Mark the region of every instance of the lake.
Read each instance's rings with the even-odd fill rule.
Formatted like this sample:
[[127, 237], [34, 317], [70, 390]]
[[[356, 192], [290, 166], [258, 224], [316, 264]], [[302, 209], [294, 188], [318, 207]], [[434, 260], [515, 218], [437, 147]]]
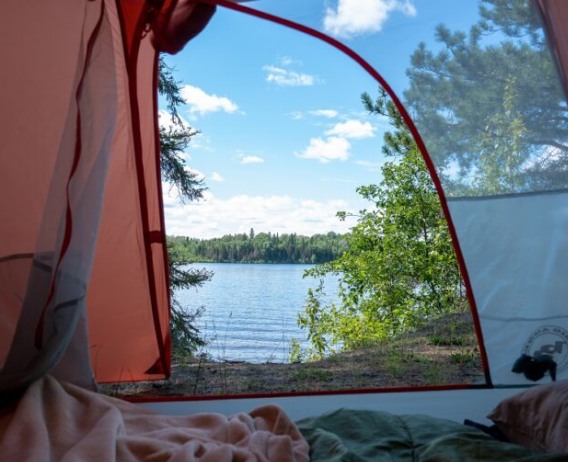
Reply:
[[[254, 363], [275, 362], [288, 362], [290, 351], [290, 341], [295, 338], [302, 346], [308, 346], [306, 331], [300, 329], [297, 324], [297, 314], [303, 310], [309, 288], [317, 288], [318, 280], [311, 278], [303, 278], [303, 272], [313, 265], [272, 264], [209, 263], [199, 263], [192, 266], [209, 270], [214, 272], [213, 280], [206, 282], [201, 288], [177, 291], [179, 302], [192, 308], [204, 305], [205, 311], [197, 321], [202, 337], [210, 343], [204, 349], [214, 360], [245, 361]], [[326, 292], [335, 297], [336, 280], [330, 276], [326, 281]]]

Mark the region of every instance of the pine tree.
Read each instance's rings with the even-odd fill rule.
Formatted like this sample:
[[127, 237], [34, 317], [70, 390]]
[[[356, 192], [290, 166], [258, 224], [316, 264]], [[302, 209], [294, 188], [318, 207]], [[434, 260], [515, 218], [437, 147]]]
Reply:
[[[179, 82], [175, 80], [172, 68], [167, 65], [162, 57], [159, 58], [159, 66], [158, 93], [166, 99], [167, 108], [171, 121], [167, 128], [160, 126], [160, 155], [162, 174], [164, 180], [177, 188], [181, 201], [191, 201], [201, 199], [206, 188], [202, 179], [198, 178], [196, 174], [187, 168], [183, 154], [191, 139], [199, 132], [186, 125], [178, 113], [180, 107], [186, 103], [181, 95], [181, 88]], [[183, 268], [188, 262], [182, 254], [176, 251], [174, 246], [168, 244], [168, 252], [170, 283], [171, 315], [170, 323], [173, 354], [182, 356], [195, 353], [197, 349], [205, 344], [204, 340], [199, 336], [199, 331], [195, 326], [195, 321], [203, 312], [204, 307], [198, 307], [191, 310], [181, 304], [176, 295], [176, 290], [199, 287], [211, 278], [213, 274], [203, 269]]]

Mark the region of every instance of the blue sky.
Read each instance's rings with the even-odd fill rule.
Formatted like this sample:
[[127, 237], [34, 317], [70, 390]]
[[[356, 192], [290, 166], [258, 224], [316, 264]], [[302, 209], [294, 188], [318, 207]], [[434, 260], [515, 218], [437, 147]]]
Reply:
[[[357, 186], [380, 182], [382, 136], [389, 126], [386, 121], [366, 113], [359, 99], [363, 91], [376, 95], [377, 83], [353, 61], [328, 45], [304, 34], [240, 13], [220, 8], [206, 29], [177, 55], [167, 57], [166, 62], [175, 68], [175, 76], [183, 85], [183, 95], [187, 103], [180, 113], [190, 126], [201, 131], [192, 140], [185, 155], [189, 166], [203, 177], [208, 188], [202, 201], [186, 204], [180, 203], [175, 190], [163, 185], [167, 234], [206, 238], [249, 231], [310, 234], [332, 231], [346, 232], [356, 221], [340, 222], [335, 215], [339, 209], [355, 212], [367, 206], [355, 192]], [[258, 0], [247, 5], [300, 22], [342, 40], [375, 66], [399, 93], [403, 90], [410, 55], [421, 40], [433, 45], [433, 26], [443, 22], [457, 29], [465, 29], [471, 21], [465, 13], [476, 11], [476, 2], [468, 0]], [[162, 114], [161, 123], [167, 123], [168, 117]]]

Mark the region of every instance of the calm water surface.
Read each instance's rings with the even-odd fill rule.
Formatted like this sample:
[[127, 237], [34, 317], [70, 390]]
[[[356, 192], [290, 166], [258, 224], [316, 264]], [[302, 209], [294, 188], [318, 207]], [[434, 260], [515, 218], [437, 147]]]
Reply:
[[[210, 343], [204, 350], [216, 360], [244, 361], [258, 363], [267, 362], [288, 362], [291, 339], [296, 339], [302, 346], [307, 346], [306, 332], [297, 327], [297, 314], [303, 310], [308, 290], [317, 286], [318, 281], [312, 278], [303, 278], [303, 272], [312, 265], [216, 263], [202, 263], [191, 266], [214, 271], [213, 279], [197, 289], [178, 291], [179, 300], [190, 307], [205, 306], [205, 311], [197, 323], [202, 335]], [[326, 280], [326, 292], [334, 297], [337, 284], [333, 278]]]

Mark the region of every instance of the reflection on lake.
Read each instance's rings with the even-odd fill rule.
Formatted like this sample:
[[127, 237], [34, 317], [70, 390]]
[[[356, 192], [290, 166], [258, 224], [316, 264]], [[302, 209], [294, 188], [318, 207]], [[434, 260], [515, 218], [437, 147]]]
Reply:
[[[303, 278], [303, 272], [312, 265], [217, 263], [198, 263], [191, 266], [208, 269], [214, 272], [213, 280], [206, 282], [201, 288], [178, 291], [178, 297], [181, 303], [192, 308], [204, 306], [206, 312], [196, 321], [202, 336], [209, 343], [204, 350], [215, 360], [244, 361], [257, 363], [268, 362], [288, 362], [291, 339], [296, 339], [303, 347], [308, 346], [307, 333], [297, 326], [297, 314], [302, 311], [306, 300], [308, 289], [317, 287], [318, 280], [311, 278]], [[334, 279], [330, 277], [326, 282], [326, 291], [330, 296], [335, 290], [336, 284]]]

